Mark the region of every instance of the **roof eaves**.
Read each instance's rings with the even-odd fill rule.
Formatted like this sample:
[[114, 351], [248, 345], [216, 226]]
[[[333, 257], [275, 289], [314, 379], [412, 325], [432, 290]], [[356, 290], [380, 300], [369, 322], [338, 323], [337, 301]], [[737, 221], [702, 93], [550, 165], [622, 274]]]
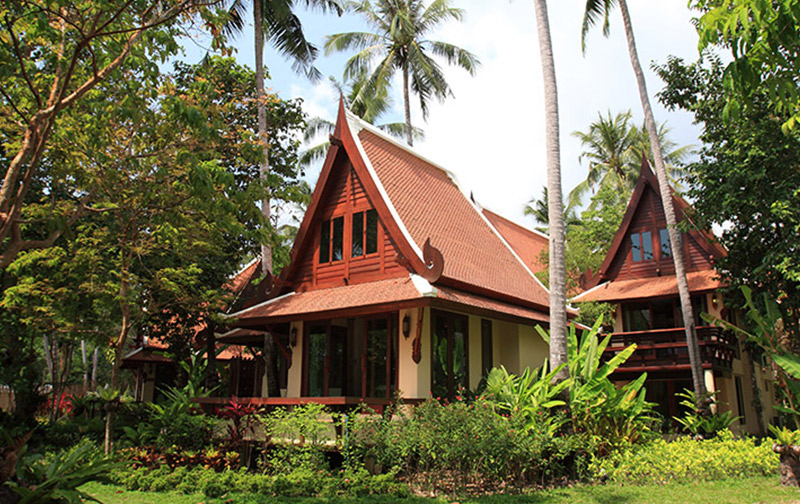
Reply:
[[438, 297], [438, 292], [437, 288], [432, 285], [429, 281], [418, 275], [412, 273], [410, 276], [412, 282], [414, 286], [422, 297]]
[[295, 294], [293, 290], [292, 292], [287, 293], [265, 301], [261, 303], [252, 306], [231, 314], [219, 314], [224, 318], [235, 318], [240, 316], [245, 313], [250, 311], [273, 303], [279, 300], [286, 298]]
[[[419, 260], [424, 262], [422, 251], [419, 246], [414, 240], [399, 215], [394, 205], [390, 199], [371, 161], [367, 155], [365, 150], [358, 135], [361, 129], [368, 129], [372, 132], [380, 131], [362, 120], [347, 110], [346, 115], [354, 142], [365, 165], [373, 181], [398, 227], [411, 248], [418, 256]], [[387, 139], [386, 135], [382, 133], [378, 133], [382, 138]], [[396, 141], [391, 140], [393, 144], [398, 145]]]
[[573, 297], [570, 301], [573, 302], [581, 302], [579, 298], [588, 294], [602, 287], [606, 286], [610, 282], [606, 281], [601, 283], [600, 283], [592, 288], [581, 293]]

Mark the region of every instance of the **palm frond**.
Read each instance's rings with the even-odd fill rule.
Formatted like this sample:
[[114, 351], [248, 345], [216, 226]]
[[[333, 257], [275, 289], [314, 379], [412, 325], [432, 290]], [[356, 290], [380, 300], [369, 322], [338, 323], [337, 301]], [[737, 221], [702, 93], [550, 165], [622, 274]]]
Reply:
[[610, 31], [609, 15], [617, 0], [586, 0], [581, 32], [581, 46], [584, 53], [586, 45], [585, 42], [586, 36], [590, 28], [594, 26], [601, 17], [603, 18], [603, 35], [607, 37]]
[[431, 52], [434, 54], [445, 58], [448, 64], [458, 66], [468, 71], [471, 76], [474, 76], [478, 67], [480, 66], [480, 62], [474, 54], [466, 50], [452, 44], [438, 41], [429, 41]]
[[[407, 129], [405, 123], [401, 122], [397, 123], [389, 123], [376, 126], [383, 131], [401, 140], [405, 140]], [[420, 128], [412, 126], [411, 131], [414, 140], [424, 140], [425, 138], [424, 130]]]

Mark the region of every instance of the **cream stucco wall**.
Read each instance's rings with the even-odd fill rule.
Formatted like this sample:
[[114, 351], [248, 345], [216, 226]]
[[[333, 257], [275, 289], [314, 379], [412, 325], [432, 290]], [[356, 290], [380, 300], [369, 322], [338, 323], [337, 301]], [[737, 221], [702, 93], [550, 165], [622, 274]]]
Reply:
[[288, 371], [286, 397], [301, 397], [302, 373], [302, 363], [304, 343], [304, 328], [302, 322], [292, 322], [290, 325], [290, 332], [296, 329], [297, 333], [297, 342], [294, 348], [292, 348], [292, 361]]
[[521, 371], [527, 368], [533, 369], [540, 368], [549, 356], [549, 347], [540, 335], [534, 326], [526, 325], [518, 325], [519, 333], [519, 367]]

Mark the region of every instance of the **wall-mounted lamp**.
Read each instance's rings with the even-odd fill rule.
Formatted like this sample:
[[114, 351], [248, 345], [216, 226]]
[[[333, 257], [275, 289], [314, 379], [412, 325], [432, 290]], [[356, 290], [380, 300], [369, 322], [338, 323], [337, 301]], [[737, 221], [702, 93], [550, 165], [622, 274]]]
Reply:
[[298, 327], [294, 326], [291, 328], [290, 335], [290, 345], [291, 347], [295, 347], [297, 343], [297, 328]]
[[405, 339], [408, 339], [410, 334], [410, 318], [408, 314], [406, 313], [403, 318], [402, 323], [402, 332]]
[[718, 295], [717, 293], [713, 293], [712, 296], [712, 305], [716, 308], [719, 302]]

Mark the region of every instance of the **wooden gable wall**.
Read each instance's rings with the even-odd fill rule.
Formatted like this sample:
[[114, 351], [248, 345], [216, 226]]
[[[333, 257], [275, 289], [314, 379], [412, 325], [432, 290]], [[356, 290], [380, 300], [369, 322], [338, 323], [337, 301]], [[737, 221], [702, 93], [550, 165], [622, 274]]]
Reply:
[[[314, 245], [305, 248], [301, 255], [294, 281], [294, 289], [300, 291], [373, 281], [385, 278], [393, 278], [408, 275], [408, 270], [397, 262], [398, 250], [394, 241], [387, 231], [383, 221], [378, 216], [378, 242], [377, 253], [364, 255], [360, 257], [351, 257], [352, 247], [352, 217], [354, 213], [362, 212], [376, 208], [351, 164], [345, 155], [338, 155], [327, 185], [321, 196], [320, 204], [311, 226], [311, 238], [307, 242]], [[343, 260], [320, 263], [320, 228], [323, 222], [338, 217], [344, 217]]]
[[[610, 280], [618, 280], [653, 277], [664, 275], [674, 275], [675, 271], [672, 257], [661, 255], [659, 236], [659, 229], [666, 229], [666, 218], [660, 196], [647, 184], [643, 193], [626, 234], [609, 269], [606, 277]], [[694, 233], [682, 233], [683, 250], [687, 271], [696, 271], [713, 269], [713, 265], [707, 253], [697, 241], [703, 238]], [[647, 231], [651, 233], [652, 244], [654, 256], [653, 260], [632, 261], [631, 246], [631, 234], [640, 233]], [[680, 209], [677, 217], [682, 221]]]

